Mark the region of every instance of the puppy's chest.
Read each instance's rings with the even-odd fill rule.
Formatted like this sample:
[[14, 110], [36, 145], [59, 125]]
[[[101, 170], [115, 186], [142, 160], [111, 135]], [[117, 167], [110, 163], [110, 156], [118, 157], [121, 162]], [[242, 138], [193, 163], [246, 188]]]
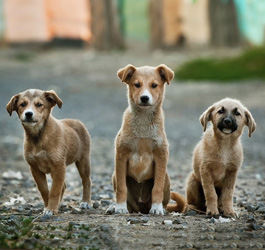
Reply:
[[229, 171], [237, 171], [241, 164], [241, 162], [239, 162], [237, 158], [237, 154], [231, 149], [228, 148], [228, 149], [223, 150], [221, 154], [220, 155], [216, 155], [216, 161], [213, 165], [213, 171], [212, 171], [215, 181], [220, 182], [218, 181], [223, 181]]
[[50, 173], [51, 171], [52, 166], [56, 165], [55, 164], [55, 161], [53, 153], [45, 150], [32, 150], [34, 151], [26, 152], [25, 154], [25, 158], [28, 163], [32, 166], [37, 166], [40, 171], [46, 174]]
[[132, 144], [131, 147], [131, 152], [129, 156], [128, 167], [128, 175], [134, 178], [139, 183], [149, 179], [153, 178], [154, 174], [154, 159], [153, 150], [154, 144], [153, 140], [149, 139], [135, 139]]

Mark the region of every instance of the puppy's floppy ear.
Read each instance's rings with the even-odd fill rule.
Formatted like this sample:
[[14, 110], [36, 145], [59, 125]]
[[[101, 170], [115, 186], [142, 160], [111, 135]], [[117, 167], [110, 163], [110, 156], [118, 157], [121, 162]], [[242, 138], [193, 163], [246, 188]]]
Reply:
[[162, 81], [167, 82], [168, 86], [170, 82], [174, 77], [174, 73], [170, 68], [163, 64], [162, 64], [160, 65], [156, 68], [156, 69], [160, 75], [162, 80]]
[[124, 82], [128, 84], [128, 83], [132, 77], [135, 71], [137, 70], [133, 65], [129, 64], [127, 66], [119, 70], [118, 70], [117, 74], [119, 78], [120, 78], [122, 82]]
[[6, 106], [7, 111], [11, 117], [13, 111], [17, 111], [17, 107], [18, 109], [17, 105], [19, 98], [21, 95], [19, 94], [14, 96], [10, 99], [10, 100]]
[[210, 107], [205, 111], [203, 113], [200, 118], [200, 122], [203, 127], [204, 127], [204, 131], [205, 131], [207, 127], [207, 123], [212, 120], [212, 113], [215, 108], [216, 107], [212, 106]]
[[44, 94], [46, 98], [52, 105], [52, 107], [56, 105], [57, 104], [59, 108], [61, 108], [63, 103], [62, 101], [55, 92], [56, 91], [51, 90], [49, 91], [45, 91]]
[[251, 134], [255, 131], [256, 127], [256, 123], [250, 112], [246, 109], [245, 113], [246, 119], [246, 126], [248, 126], [249, 132], [249, 137], [251, 137]]

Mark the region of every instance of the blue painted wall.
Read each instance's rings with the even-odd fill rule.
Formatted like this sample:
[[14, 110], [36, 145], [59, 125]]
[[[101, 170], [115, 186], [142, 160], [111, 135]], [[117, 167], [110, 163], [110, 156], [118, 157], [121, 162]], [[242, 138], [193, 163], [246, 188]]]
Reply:
[[244, 38], [250, 43], [254, 45], [261, 45], [265, 43], [265, 0], [234, 0], [237, 9], [239, 24], [240, 31], [243, 37]]

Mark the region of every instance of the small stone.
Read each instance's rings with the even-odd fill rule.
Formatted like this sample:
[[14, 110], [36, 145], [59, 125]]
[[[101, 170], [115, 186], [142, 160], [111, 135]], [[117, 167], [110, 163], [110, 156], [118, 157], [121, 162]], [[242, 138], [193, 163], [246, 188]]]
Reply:
[[188, 211], [183, 215], [188, 216], [196, 216], [197, 214], [197, 212], [192, 210]]
[[210, 219], [210, 223], [215, 223], [215, 219], [213, 217]]
[[146, 217], [130, 217], [126, 220], [131, 224], [136, 224], [147, 223], [149, 219]]
[[16, 172], [12, 170], [8, 170], [8, 171], [2, 173], [2, 177], [6, 179], [11, 179], [22, 180], [23, 178], [22, 173], [19, 171]]
[[247, 223], [248, 222], [256, 222], [256, 220], [253, 214], [250, 214], [248, 217]]
[[86, 202], [81, 202], [80, 204], [80, 208], [83, 210], [93, 210], [94, 209], [91, 205]]
[[71, 214], [80, 214], [81, 212], [81, 210], [80, 209], [72, 208]]
[[256, 206], [252, 205], [247, 205], [246, 209], [247, 209], [248, 212], [254, 212], [256, 210]]
[[189, 243], [185, 243], [187, 244], [180, 245], [180, 248], [186, 248], [190, 249], [191, 248], [192, 249], [193, 248], [193, 244]]
[[182, 224], [181, 220], [178, 218], [174, 220], [173, 219], [173, 224]]
[[115, 213], [115, 207], [116, 206], [112, 205], [106, 210], [106, 214], [107, 214], [111, 215]]
[[256, 243], [256, 247], [260, 249], [263, 248], [263, 244], [259, 243]]
[[265, 206], [261, 207], [260, 206], [257, 210], [258, 213], [265, 213]]
[[96, 195], [92, 195], [91, 198], [93, 200], [98, 200], [96, 201], [101, 200], [100, 196]]
[[257, 224], [257, 223], [252, 222], [252, 224], [251, 222], [248, 226], [249, 229], [254, 230], [262, 229], [262, 226]]
[[96, 202], [93, 203], [93, 208], [96, 209], [100, 207], [100, 203], [96, 201]]
[[110, 230], [110, 226], [103, 224], [104, 225], [101, 225], [100, 229], [102, 230], [100, 231], [105, 231], [105, 232]]
[[102, 194], [98, 196], [102, 199], [108, 199], [109, 197], [109, 195], [107, 194]]
[[102, 206], [109, 206], [112, 202], [109, 200], [102, 200], [101, 203]]
[[162, 223], [162, 224], [167, 225], [172, 225], [173, 224], [172, 220], [164, 220]]

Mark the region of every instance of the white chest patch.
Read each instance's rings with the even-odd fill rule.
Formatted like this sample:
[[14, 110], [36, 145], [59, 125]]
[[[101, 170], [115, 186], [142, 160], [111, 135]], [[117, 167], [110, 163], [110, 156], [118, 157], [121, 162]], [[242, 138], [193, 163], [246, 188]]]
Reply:
[[222, 153], [221, 157], [222, 161], [223, 164], [226, 165], [230, 162], [231, 154], [231, 150], [227, 148], [223, 150]]
[[152, 155], [147, 153], [142, 153], [144, 154], [140, 155], [137, 153], [132, 153], [130, 158], [129, 161], [128, 175], [132, 177], [138, 182], [140, 183], [141, 182], [148, 179], [153, 178], [154, 173], [153, 162], [153, 157]]

